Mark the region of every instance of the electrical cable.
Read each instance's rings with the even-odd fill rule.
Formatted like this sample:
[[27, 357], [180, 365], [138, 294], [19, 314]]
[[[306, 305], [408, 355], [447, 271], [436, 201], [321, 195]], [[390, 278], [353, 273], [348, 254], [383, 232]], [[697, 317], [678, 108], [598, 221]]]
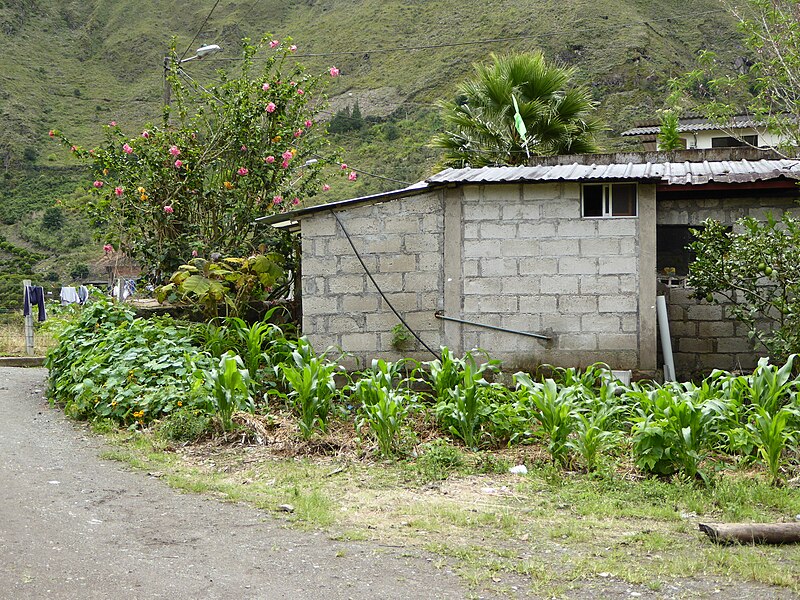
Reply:
[[197, 32], [178, 61], [179, 63], [184, 59], [186, 55], [192, 47], [199, 34], [200, 34], [215, 10], [221, 0], [217, 0]]
[[346, 238], [349, 243], [362, 267], [380, 295], [395, 315], [406, 328], [419, 342], [425, 349], [438, 359], [441, 360], [441, 356], [432, 350], [409, 325], [391, 303], [375, 280], [355, 246], [349, 234], [341, 221], [335, 211], [328, 209], [344, 233]]

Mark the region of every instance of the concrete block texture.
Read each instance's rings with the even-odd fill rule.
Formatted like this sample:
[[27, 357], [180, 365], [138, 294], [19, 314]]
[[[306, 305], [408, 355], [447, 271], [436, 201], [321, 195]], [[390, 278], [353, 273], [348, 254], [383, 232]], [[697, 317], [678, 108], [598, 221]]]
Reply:
[[531, 275], [554, 274], [558, 272], [558, 258], [552, 257], [539, 257], [535, 258], [521, 258], [519, 261], [519, 275]]
[[636, 312], [638, 309], [638, 297], [633, 295], [604, 295], [598, 297], [598, 309], [600, 313], [625, 313]]

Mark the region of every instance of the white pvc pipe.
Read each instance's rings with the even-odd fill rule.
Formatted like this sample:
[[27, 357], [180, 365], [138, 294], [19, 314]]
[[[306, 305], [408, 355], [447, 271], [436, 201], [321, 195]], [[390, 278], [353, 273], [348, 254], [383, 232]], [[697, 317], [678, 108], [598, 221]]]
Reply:
[[676, 380], [670, 333], [667, 311], [666, 300], [664, 296], [657, 296], [656, 300], [657, 318], [661, 343], [662, 352], [664, 359], [664, 377], [665, 381], [674, 381]]

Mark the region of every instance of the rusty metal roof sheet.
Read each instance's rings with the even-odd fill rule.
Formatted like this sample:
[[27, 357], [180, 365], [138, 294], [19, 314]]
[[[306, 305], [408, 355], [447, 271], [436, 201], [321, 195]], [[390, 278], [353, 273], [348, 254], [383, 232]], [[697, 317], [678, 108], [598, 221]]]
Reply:
[[582, 181], [625, 180], [650, 181], [675, 185], [701, 185], [709, 182], [726, 183], [739, 183], [782, 178], [800, 180], [800, 160], [781, 159], [777, 160], [762, 160], [644, 163], [581, 164], [577, 163], [549, 166], [495, 167], [447, 169], [427, 179], [427, 183], [510, 183], [556, 181]]

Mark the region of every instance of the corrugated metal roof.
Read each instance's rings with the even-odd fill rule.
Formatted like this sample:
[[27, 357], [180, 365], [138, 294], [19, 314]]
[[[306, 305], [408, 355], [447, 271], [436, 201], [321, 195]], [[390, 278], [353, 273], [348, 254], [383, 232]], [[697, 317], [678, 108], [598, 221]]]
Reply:
[[[763, 122], [758, 121], [748, 116], [737, 116], [732, 118], [729, 123], [721, 124], [712, 122], [704, 118], [699, 118], [683, 119], [679, 120], [678, 129], [679, 132], [714, 131], [725, 129], [738, 129], [763, 127]], [[623, 136], [650, 135], [660, 133], [660, 124], [647, 124], [624, 131], [619, 135]]]
[[448, 169], [428, 178], [427, 183], [501, 183], [561, 181], [623, 180], [654, 181], [670, 184], [682, 184], [701, 185], [709, 182], [726, 183], [738, 183], [781, 178], [800, 179], [800, 160], [783, 160], [762, 160], [644, 163], [581, 164], [577, 163], [549, 166], [511, 167], [496, 167]]

